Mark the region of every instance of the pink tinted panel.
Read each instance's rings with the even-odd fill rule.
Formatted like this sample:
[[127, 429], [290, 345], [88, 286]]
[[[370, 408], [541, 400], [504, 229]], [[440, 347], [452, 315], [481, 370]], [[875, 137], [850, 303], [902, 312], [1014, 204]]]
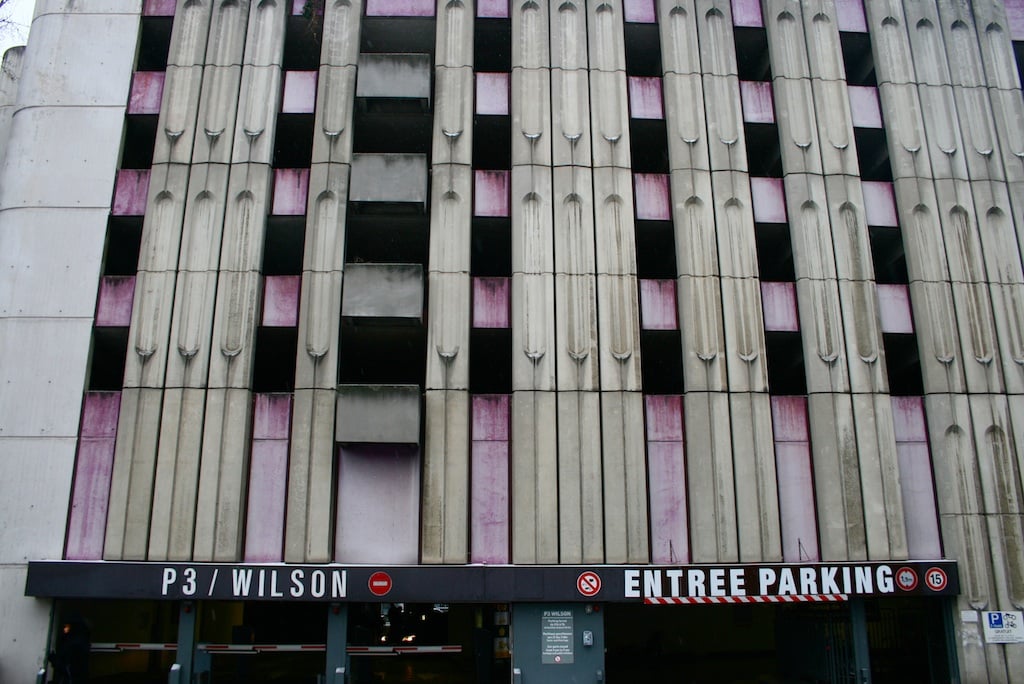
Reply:
[[636, 119], [648, 119], [657, 120], [664, 119], [662, 81], [661, 77], [638, 77], [628, 76], [630, 116]]
[[656, 17], [654, 0], [623, 0], [623, 14], [625, 22], [644, 23], [656, 23]]
[[876, 284], [879, 307], [879, 311], [882, 333], [910, 333], [914, 332], [908, 286], [899, 284]]
[[678, 395], [645, 395], [645, 419], [648, 442], [663, 441], [681, 442], [684, 438], [684, 432], [682, 408], [682, 397]]
[[743, 115], [744, 121], [752, 123], [774, 123], [775, 121], [771, 83], [766, 81], [740, 81], [740, 89]]
[[79, 443], [76, 461], [74, 482], [68, 526], [68, 540], [64, 558], [70, 560], [97, 560], [102, 557], [115, 441], [114, 437], [94, 438], [83, 437]]
[[434, 0], [366, 0], [366, 16], [383, 16], [388, 17], [407, 16], [430, 17], [434, 16]]
[[352, 445], [339, 448], [335, 558], [338, 562], [415, 564], [419, 558], [420, 457], [418, 445]]
[[306, 213], [306, 203], [308, 190], [309, 174], [309, 169], [275, 169], [274, 174], [274, 190], [272, 215], [302, 215]]
[[479, 72], [475, 74], [476, 82], [476, 113], [483, 115], [509, 115], [509, 73], [491, 73]]
[[767, 223], [787, 223], [787, 218], [783, 180], [779, 178], [750, 177], [754, 217], [756, 222]]
[[477, 5], [477, 17], [484, 18], [509, 18], [509, 0], [478, 0]]
[[118, 171], [112, 210], [112, 214], [118, 216], [141, 216], [145, 213], [150, 175], [150, 171], [146, 169], [123, 169]]
[[245, 562], [270, 562], [283, 560], [283, 549], [287, 472], [289, 444], [287, 440], [254, 440], [251, 449], [244, 557]]
[[282, 107], [282, 113], [313, 113], [315, 109], [316, 92], [318, 75], [316, 71], [286, 71], [285, 74]]
[[865, 204], [865, 216], [867, 224], [875, 226], [895, 227], [899, 225], [897, 210], [895, 200], [893, 183], [885, 181], [862, 181], [862, 188]]
[[853, 127], [870, 128], [883, 128], [883, 122], [878, 88], [873, 86], [856, 86], [850, 85], [848, 89]]
[[1024, 40], [1024, 0], [1005, 0], [1005, 6], [1010, 32], [1011, 39], [1015, 41]]
[[135, 276], [106, 276], [101, 279], [99, 293], [95, 323], [99, 327], [126, 327], [130, 325], [135, 281]]
[[669, 176], [665, 174], [634, 174], [636, 213], [638, 219], [645, 220], [671, 220], [671, 202], [669, 186]]
[[813, 484], [809, 444], [805, 442], [776, 442], [775, 448], [781, 525], [783, 542], [783, 561], [788, 562], [820, 561], [817, 537]]
[[799, 331], [799, 323], [794, 282], [773, 282], [763, 281], [761, 287], [765, 331]]
[[509, 204], [510, 171], [505, 171], [476, 170], [474, 177], [474, 215], [485, 217], [506, 217], [510, 215]]
[[649, 493], [652, 558], [653, 563], [677, 564], [689, 562], [687, 511], [684, 450], [682, 442], [648, 442]]
[[254, 402], [253, 429], [253, 439], [288, 439], [290, 431], [290, 422], [292, 402], [292, 395], [287, 393], [260, 393], [255, 395]]
[[120, 402], [120, 392], [87, 392], [84, 398], [80, 436], [84, 438], [112, 438], [116, 436]]
[[472, 399], [472, 440], [477, 441], [508, 441], [510, 434], [509, 428], [510, 400], [509, 395], [474, 395]]
[[775, 442], [807, 442], [809, 438], [806, 398], [801, 396], [773, 396], [771, 400], [772, 417]]
[[897, 442], [907, 442], [914, 441], [923, 442], [927, 441], [927, 431], [923, 403], [923, 398], [914, 396], [901, 396], [897, 397], [891, 397], [891, 401], [893, 413], [895, 438]]
[[295, 327], [297, 322], [301, 276], [267, 276], [265, 280], [262, 325], [268, 327]]
[[[292, 0], [292, 6], [291, 15], [303, 15], [305, 12], [305, 8], [308, 0]], [[322, 10], [318, 13], [322, 14]]]
[[664, 280], [640, 279], [641, 320], [643, 330], [674, 330], [678, 328], [677, 321], [676, 294], [675, 281], [670, 279]]
[[933, 478], [930, 454], [927, 443], [897, 443], [897, 453], [900, 472], [900, 480], [904, 506], [904, 516], [906, 521], [908, 550], [911, 558], [930, 559], [942, 557], [942, 552], [934, 494]]
[[731, 0], [733, 23], [735, 26], [758, 27], [763, 27], [763, 22], [759, 0]]
[[864, 0], [835, 0], [837, 26], [840, 31], [859, 32], [867, 32], [868, 29], [864, 9]]
[[161, 71], [142, 71], [134, 73], [129, 98], [127, 114], [159, 114], [161, 107], [161, 102], [165, 73]]
[[473, 279], [473, 327], [480, 328], [493, 328], [504, 329], [510, 327], [510, 279], [506, 277], [479, 277]]
[[509, 563], [509, 486], [508, 441], [473, 441], [471, 452], [471, 494], [470, 511], [471, 563]]
[[143, 16], [174, 16], [175, 12], [176, 0], [144, 0]]

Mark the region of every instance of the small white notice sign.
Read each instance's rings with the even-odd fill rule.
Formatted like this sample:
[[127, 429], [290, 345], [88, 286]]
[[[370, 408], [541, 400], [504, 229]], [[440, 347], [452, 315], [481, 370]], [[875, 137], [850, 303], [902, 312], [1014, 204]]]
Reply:
[[1017, 611], [983, 611], [982, 616], [985, 641], [989, 643], [1024, 643], [1024, 613]]

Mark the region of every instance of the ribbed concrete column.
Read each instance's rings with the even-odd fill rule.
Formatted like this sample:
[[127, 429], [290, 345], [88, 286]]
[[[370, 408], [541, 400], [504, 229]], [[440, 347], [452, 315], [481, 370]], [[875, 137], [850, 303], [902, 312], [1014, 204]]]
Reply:
[[469, 486], [470, 410], [469, 402], [470, 258], [472, 209], [473, 27], [476, 3], [451, 0], [438, 9], [436, 40], [432, 196], [428, 283], [429, 311], [427, 349], [426, 410], [427, 422], [423, 477], [421, 553], [425, 563], [466, 563], [469, 558]]
[[38, 4], [32, 27], [32, 43], [23, 51], [8, 52], [3, 67], [16, 69], [19, 53], [22, 58], [17, 88], [0, 76], [0, 118], [8, 122], [0, 136], [0, 278], [0, 387], [0, 495], [4, 502], [4, 522], [0, 529], [0, 601], [4, 606], [0, 629], [0, 679], [17, 682], [44, 667], [51, 603], [24, 599], [26, 560], [62, 558], [81, 404], [88, 371], [88, 351], [107, 224], [139, 27], [139, 2], [123, 0], [82, 7], [80, 3], [55, 1]]
[[19, 83], [21, 76], [22, 63], [25, 46], [9, 48], [0, 58], [0, 101], [0, 163], [2, 165], [7, 147], [11, 120], [14, 114]]

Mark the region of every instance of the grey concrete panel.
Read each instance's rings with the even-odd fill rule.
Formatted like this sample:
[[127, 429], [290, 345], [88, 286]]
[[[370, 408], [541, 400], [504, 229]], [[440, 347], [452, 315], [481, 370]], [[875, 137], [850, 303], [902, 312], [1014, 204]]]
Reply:
[[557, 411], [555, 394], [551, 392], [514, 391], [512, 401], [512, 445], [511, 464], [512, 520], [512, 561], [517, 564], [541, 564], [558, 562], [558, 479], [556, 422], [550, 419]]
[[783, 0], [766, 0], [763, 4], [763, 17], [766, 31], [769, 37], [768, 42], [774, 76], [789, 79], [808, 79], [811, 74], [808, 53], [808, 44], [804, 32], [804, 21], [801, 5]]
[[998, 180], [1005, 180], [1002, 162], [998, 154], [999, 147], [993, 110], [988, 89], [983, 87], [965, 87], [953, 86], [954, 96], [964, 143], [964, 153], [969, 177], [973, 180], [989, 179]]
[[355, 65], [341, 66], [322, 65], [320, 69], [317, 86], [317, 96], [312, 157], [314, 165], [318, 162], [326, 162], [347, 163], [351, 161], [352, 137], [352, 114], [356, 81], [356, 69]]
[[574, 69], [554, 69], [550, 71], [552, 102], [551, 106], [552, 128], [551, 144], [552, 150], [552, 162], [556, 167], [573, 165], [586, 167], [593, 165], [591, 145], [607, 145], [596, 131], [592, 141], [589, 93], [591, 89], [590, 72], [583, 68]]
[[261, 291], [261, 278], [258, 271], [222, 271], [218, 279], [217, 296], [208, 382], [209, 388], [222, 387], [245, 388], [251, 384], [252, 369], [255, 347]]
[[637, 271], [636, 262], [634, 193], [631, 172], [626, 168], [594, 168], [594, 192], [595, 236], [597, 273], [618, 276], [635, 275]]
[[18, 597], [18, 600], [4, 600], [0, 606], [0, 644], [4, 644], [4, 657], [0, 665], [0, 677], [5, 681], [18, 681], [46, 666], [45, 655], [47, 651], [49, 628], [51, 624], [52, 602], [42, 600], [27, 600], [23, 598], [26, 579], [26, 566], [19, 564], [9, 565], [5, 564], [0, 567], [0, 595], [7, 597]]
[[426, 434], [425, 454], [422, 475], [420, 555], [423, 563], [465, 564], [469, 561], [470, 497], [469, 465], [470, 443], [470, 398], [466, 390], [428, 391], [425, 396], [426, 414]]
[[0, 164], [2, 164], [7, 145], [8, 137], [12, 118], [17, 108], [16, 102], [22, 67], [25, 46], [15, 46], [7, 49], [0, 57]]
[[172, 271], [152, 272], [141, 270], [137, 273], [132, 312], [132, 323], [130, 327], [123, 383], [125, 387], [160, 387], [164, 384], [176, 274]]
[[914, 85], [905, 83], [893, 83], [879, 82], [879, 93], [886, 129], [889, 152], [889, 162], [894, 179], [925, 177], [931, 176], [931, 149], [925, 139], [924, 117], [922, 113], [923, 104]]
[[625, 72], [625, 63], [623, 29], [623, 3], [619, 0], [611, 0], [610, 2], [598, 4], [587, 3], [587, 18], [589, 59], [591, 68], [607, 72]]
[[282, 77], [280, 66], [246, 64], [242, 70], [237, 113], [233, 143], [232, 161], [239, 163], [247, 163], [272, 164], [274, 151], [274, 136], [278, 110], [281, 101]]
[[686, 430], [686, 450], [687, 494], [690, 530], [700, 530], [700, 534], [691, 534], [691, 562], [698, 563], [736, 562], [739, 556], [736, 510], [736, 497], [728, 394], [716, 392], [689, 392], [684, 397], [684, 411]]
[[647, 477], [644, 434], [643, 398], [640, 392], [601, 392], [601, 400], [604, 488], [604, 530], [606, 563], [646, 563], [650, 561], [649, 544]]
[[512, 166], [535, 165], [547, 166], [552, 163], [553, 131], [552, 127], [551, 76], [550, 70], [545, 68], [516, 68], [512, 70], [511, 78], [510, 101], [512, 148]]
[[[626, 75], [624, 71], [607, 71], [592, 69], [590, 73], [590, 102], [593, 163], [594, 167], [610, 167], [631, 168], [631, 163], [628, 100]], [[598, 12], [599, 16], [608, 12]]]
[[148, 554], [149, 560], [165, 560], [188, 561], [192, 559], [193, 535], [195, 522], [206, 395], [203, 389], [168, 389], [164, 394], [154, 483]]
[[472, 161], [472, 153], [474, 85], [475, 81], [472, 67], [448, 67], [438, 66], [436, 70], [435, 91], [436, 102], [433, 129], [433, 164], [455, 164], [470, 165]]
[[179, 65], [169, 64], [166, 71], [161, 106], [153, 155], [154, 162], [189, 163], [195, 141], [198, 111], [203, 77], [203, 68], [200, 64], [190, 65]]
[[956, 335], [956, 323], [953, 314], [953, 297], [949, 283], [914, 281], [909, 285], [916, 333], [920, 352], [919, 357], [924, 390], [929, 394], [950, 391], [964, 391], [966, 387], [960, 341]]
[[0, 348], [4, 360], [0, 366], [0, 386], [8, 389], [0, 393], [0, 434], [4, 437], [75, 437], [77, 433], [81, 403], [81, 390], [85, 383], [91, 327], [91, 319], [61, 319], [21, 317], [0, 317]]
[[808, 393], [849, 391], [849, 371], [846, 358], [847, 354], [839, 296], [839, 283], [834, 280], [821, 280], [799, 279], [796, 284]]
[[334, 464], [336, 457], [335, 435], [336, 395], [335, 390], [296, 390], [294, 398], [288, 469], [288, 487], [285, 524], [285, 561], [290, 562], [313, 562], [322, 563], [330, 561], [331, 535], [333, 528], [332, 505], [334, 485]]
[[720, 279], [716, 277], [697, 277], [681, 276], [677, 282], [677, 293], [678, 317], [682, 341], [683, 367], [683, 377], [687, 391], [723, 391], [727, 385], [727, 367], [725, 331], [723, 318]]
[[[718, 256], [722, 277], [746, 278], [758, 276], [757, 253], [750, 180], [746, 173], [731, 171], [712, 172], [711, 177], [714, 193], [715, 222]], [[701, 275], [712, 275], [708, 268], [713, 263], [715, 248], [700, 244], [688, 246], [694, 252], [691, 258], [705, 261], [701, 268]], [[677, 234], [677, 246], [682, 241]], [[701, 236], [701, 243], [705, 241], [707, 237]], [[711, 254], [704, 254], [707, 249]]]
[[0, 213], [0, 272], [5, 273], [0, 288], [0, 316], [7, 317], [31, 316], [91, 318], [95, 313], [97, 291], [96, 282], [103, 254], [103, 245], [109, 209], [6, 209]]
[[922, 84], [917, 86], [925, 125], [926, 140], [932, 164], [932, 176], [937, 179], [967, 179], [967, 170], [963, 142], [956, 115], [956, 106], [951, 85], [938, 85]]
[[733, 468], [735, 476], [739, 557], [740, 562], [782, 562], [782, 537], [770, 398], [766, 393], [745, 393], [729, 394], [730, 417], [733, 427]]
[[710, 170], [710, 166], [708, 134], [706, 125], [703, 80], [699, 73], [677, 73], [665, 72], [662, 83], [670, 165], [671, 169]]
[[366, 385], [347, 384], [338, 386], [335, 441], [346, 443], [373, 443], [418, 444], [420, 440], [421, 403], [420, 388], [416, 385], [392, 385], [378, 384]]
[[890, 83], [906, 84], [916, 82], [916, 76], [910, 52], [910, 42], [907, 32], [902, 3], [865, 3], [865, 12], [868, 22], [876, 57], [875, 62], [878, 73], [877, 78], [879, 84]]
[[773, 95], [779, 134], [779, 142], [784, 170], [787, 174], [796, 173], [823, 174], [820, 144], [818, 137], [818, 121], [815, 111], [812, 85], [810, 79], [786, 78], [776, 76], [773, 80]]
[[598, 295], [596, 278], [592, 275], [555, 275], [555, 322], [557, 345], [556, 351], [557, 387], [561, 390], [592, 391], [598, 389], [600, 368], [598, 330]]
[[470, 262], [473, 207], [473, 170], [469, 166], [450, 164], [440, 164], [435, 161], [432, 171], [431, 216], [429, 255], [429, 268], [431, 272], [458, 273], [469, 274]]
[[[672, 172], [670, 178], [673, 207], [672, 215], [674, 228], [677, 271], [680, 276], [710, 276], [719, 275], [717, 217], [715, 201], [721, 193], [712, 194], [712, 175], [703, 171], [678, 170]], [[744, 213], [734, 211], [738, 208], [734, 203], [731, 211], [723, 217], [731, 220], [730, 225], [744, 220]], [[734, 177], [728, 174], [724, 195], [732, 195]]]
[[593, 178], [590, 169], [578, 166], [568, 167], [557, 167], [553, 169], [553, 194], [554, 236], [553, 253], [554, 271], [559, 274], [581, 275], [594, 274], [596, 267], [594, 224]]
[[1006, 179], [1012, 182], [1019, 182], [1024, 179], [1024, 166], [1020, 161], [1024, 156], [1024, 103], [1015, 90], [1009, 90], [990, 88], [989, 93], [995, 124], [995, 134], [998, 144], [997, 153], [1001, 153], [1001, 158]]
[[965, 376], [969, 392], [1003, 391], [1002, 365], [995, 359], [998, 352], [995, 326], [992, 316], [992, 305], [988, 286], [982, 283], [969, 283], [953, 282], [952, 293], [958, 333], [962, 344]]
[[325, 3], [321, 59], [322, 65], [339, 66], [356, 65], [359, 53], [360, 19], [363, 13], [363, 0], [354, 0], [348, 3], [341, 2]]
[[872, 559], [904, 559], [908, 557], [908, 551], [899, 467], [897, 457], [890, 397], [884, 394], [854, 394], [853, 399], [853, 410], [856, 433], [865, 529], [868, 557]]
[[1001, 366], [1007, 392], [1018, 394], [1024, 393], [1024, 327], [1024, 311], [1021, 307], [1024, 302], [1024, 284], [1010, 284], [990, 283], [989, 290], [994, 316], [998, 347], [997, 361]]
[[451, 273], [431, 273], [428, 277], [429, 299], [431, 306], [427, 329], [427, 358], [426, 385], [428, 389], [469, 389], [470, 326], [471, 302], [471, 280], [467, 274]]
[[554, 270], [554, 244], [552, 181], [552, 171], [549, 167], [535, 166], [513, 167], [511, 182], [512, 186], [510, 207], [512, 220], [511, 231], [511, 269], [513, 274], [520, 273], [536, 274], [549, 273]]
[[725, 0], [695, 0], [694, 5], [700, 52], [703, 70], [717, 75], [737, 75], [735, 49], [731, 13], [731, 3]]
[[[4, 504], [4, 517], [0, 523], [1, 567], [11, 567], [41, 558], [58, 559], [63, 556], [63, 545], [74, 467], [76, 445], [74, 438], [52, 436], [29, 438], [4, 436], [0, 441], [0, 495]], [[23, 596], [23, 588], [17, 593]]]
[[748, 169], [745, 137], [742, 122], [742, 106], [740, 98], [738, 75], [726, 75], [704, 74], [703, 79], [703, 88], [708, 136], [709, 155], [711, 168], [717, 170], [733, 170], [744, 171]]
[[148, 549], [148, 538], [163, 393], [161, 389], [139, 388], [125, 388], [122, 393], [109, 498], [107, 523], [103, 556], [105, 560], [146, 560]]
[[[844, 174], [855, 176], [860, 174], [848, 89], [845, 80], [824, 80], [814, 79], [811, 84], [817, 115], [818, 135], [822, 160], [822, 169], [825, 174]], [[836, 40], [837, 50], [839, 44]]]
[[855, 392], [888, 392], [889, 386], [876, 288], [875, 283], [869, 280], [841, 281], [838, 284], [846, 346], [851, 389]]
[[512, 273], [512, 349], [513, 389], [549, 390], [555, 388], [555, 367], [556, 331], [554, 319], [555, 313], [555, 284], [553, 274], [526, 274]]
[[199, 479], [193, 559], [204, 562], [239, 562], [242, 558], [246, 496], [252, 416], [252, 393], [247, 389], [212, 389], [207, 392], [206, 411], [203, 429], [204, 434]]
[[829, 217], [832, 227], [833, 246], [835, 255], [837, 277], [842, 280], [868, 281], [874, 279], [874, 270], [868, 233], [863, 189], [857, 176], [826, 176], [825, 185]]
[[831, 225], [828, 212], [828, 201], [822, 176], [807, 174], [790, 174], [785, 177], [784, 182], [796, 278], [833, 279], [837, 277]]
[[425, 53], [361, 53], [359, 57], [356, 97], [397, 98], [406, 98], [431, 100], [431, 64], [430, 55]]
[[419, 321], [423, 316], [424, 296], [423, 267], [419, 264], [352, 263], [346, 266], [342, 302], [342, 317], [398, 319], [409, 321]]
[[855, 428], [851, 396], [840, 394], [809, 394], [808, 405], [816, 504], [822, 561], [864, 560], [868, 558], [863, 499], [860, 478]]
[[204, 69], [199, 102], [197, 103], [198, 113], [192, 156], [193, 163], [210, 163], [225, 164], [231, 162], [234, 145], [235, 123], [239, 101], [239, 91], [241, 84], [242, 67], [235, 63], [230, 65], [207, 65]]
[[349, 201], [358, 202], [392, 202], [425, 204], [427, 197], [427, 168], [425, 155], [415, 154], [355, 154], [352, 158], [352, 173], [349, 191]]
[[601, 386], [602, 390], [627, 391], [641, 391], [640, 309], [637, 280], [632, 276], [613, 276], [597, 275], [598, 328], [601, 374]]
[[605, 514], [603, 496], [602, 450], [601, 437], [601, 395], [596, 392], [563, 391], [557, 394], [558, 450], [559, 563], [605, 563]]
[[895, 179], [894, 187], [900, 227], [903, 236], [908, 272], [911, 281], [948, 281], [950, 277], [942, 235], [939, 224], [938, 201], [933, 183], [921, 182], [918, 178]]
[[724, 326], [729, 390], [739, 392], [768, 392], [767, 364], [764, 320], [759, 279], [754, 278], [721, 278], [722, 312]]
[[438, 9], [436, 23], [436, 43], [439, 48], [435, 56], [435, 65], [453, 67], [473, 67], [473, 35], [475, 3], [467, 5], [463, 3], [447, 3]]

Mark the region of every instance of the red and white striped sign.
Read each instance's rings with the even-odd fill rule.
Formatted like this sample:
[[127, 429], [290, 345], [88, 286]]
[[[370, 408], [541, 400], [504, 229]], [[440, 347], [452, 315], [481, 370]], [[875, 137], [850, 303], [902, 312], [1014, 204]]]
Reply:
[[815, 595], [795, 595], [779, 596], [775, 595], [763, 596], [685, 597], [649, 597], [644, 599], [644, 603], [648, 605], [679, 605], [702, 604], [745, 604], [768, 603], [811, 603], [840, 602], [848, 600], [848, 594], [817, 594]]

